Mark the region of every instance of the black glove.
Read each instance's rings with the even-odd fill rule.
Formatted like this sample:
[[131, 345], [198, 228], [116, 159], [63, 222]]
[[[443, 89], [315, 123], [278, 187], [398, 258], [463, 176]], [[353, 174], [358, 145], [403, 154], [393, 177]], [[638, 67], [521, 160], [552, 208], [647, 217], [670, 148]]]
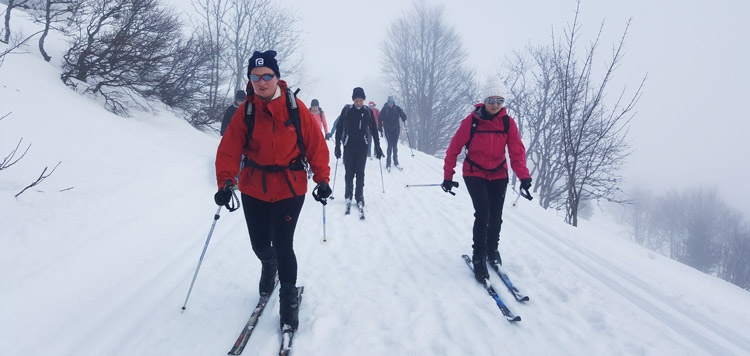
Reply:
[[376, 146], [375, 149], [375, 157], [378, 159], [382, 159], [380, 158], [384, 157], [384, 154], [380, 146]]
[[451, 192], [452, 188], [454, 187], [458, 187], [458, 182], [455, 182], [451, 180], [444, 180], [442, 184], [441, 185], [442, 189], [446, 192]]
[[219, 189], [219, 191], [215, 194], [214, 198], [215, 202], [218, 206], [223, 206], [227, 205], [230, 201], [232, 195], [231, 186], [228, 190], [226, 186], [225, 188]]
[[341, 151], [340, 146], [337, 145], [335, 148], [334, 154], [337, 159], [339, 159], [341, 156]]
[[531, 178], [524, 178], [526, 179], [521, 179], [521, 183], [520, 187], [523, 189], [528, 191], [529, 188], [531, 188], [531, 184], [532, 180]]
[[331, 133], [326, 133], [325, 136], [325, 140], [329, 140], [331, 137], [332, 136]]
[[317, 192], [317, 194], [318, 198], [323, 199], [329, 198], [332, 193], [332, 191], [329, 185], [324, 181], [319, 183], [318, 183], [315, 189], [313, 190]]

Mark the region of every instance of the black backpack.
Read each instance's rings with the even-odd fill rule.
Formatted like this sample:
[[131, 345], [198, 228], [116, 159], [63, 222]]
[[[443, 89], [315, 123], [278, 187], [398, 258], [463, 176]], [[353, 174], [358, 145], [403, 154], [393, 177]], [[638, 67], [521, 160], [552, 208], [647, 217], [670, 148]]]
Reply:
[[[344, 120], [344, 129], [341, 137], [341, 141], [346, 145], [348, 135], [351, 138], [351, 132], [349, 132], [348, 122], [346, 118], [352, 107], [352, 104], [346, 104], [343, 113], [339, 118]], [[363, 107], [367, 113], [368, 117], [367, 124], [360, 132], [362, 137], [365, 141], [367, 137], [367, 133], [370, 129], [369, 123], [370, 119], [374, 120], [373, 114], [370, 108], [366, 105]], [[360, 136], [359, 134], [356, 137]]]
[[477, 127], [479, 123], [479, 119], [475, 116], [472, 116], [472, 125], [470, 131], [470, 135], [469, 139], [465, 145], [465, 150], [466, 154], [465, 161], [473, 168], [489, 172], [496, 172], [500, 170], [505, 168], [506, 159], [503, 160], [497, 167], [490, 169], [485, 168], [473, 161], [468, 157], [468, 150], [471, 142], [473, 138], [476, 133], [495, 133], [499, 134], [506, 135], [509, 129], [510, 123], [510, 118], [508, 115], [504, 115], [501, 119], [503, 123], [503, 130], [478, 130]]

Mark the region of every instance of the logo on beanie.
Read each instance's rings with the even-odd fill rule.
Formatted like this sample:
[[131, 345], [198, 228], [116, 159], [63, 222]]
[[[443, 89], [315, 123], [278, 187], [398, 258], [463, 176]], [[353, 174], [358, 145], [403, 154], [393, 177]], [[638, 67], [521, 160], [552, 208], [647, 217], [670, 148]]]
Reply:
[[257, 58], [255, 61], [255, 65], [256, 67], [260, 67], [264, 66], [264, 59], [262, 58]]

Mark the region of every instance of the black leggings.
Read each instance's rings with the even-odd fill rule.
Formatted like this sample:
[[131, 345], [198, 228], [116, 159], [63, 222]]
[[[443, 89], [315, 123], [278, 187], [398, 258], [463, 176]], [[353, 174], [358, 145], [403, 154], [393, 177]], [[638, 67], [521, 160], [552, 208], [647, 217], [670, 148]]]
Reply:
[[[353, 195], [356, 202], [364, 202], [363, 193], [365, 174], [365, 169], [367, 161], [367, 156], [366, 145], [361, 147], [345, 147], [344, 149], [343, 160], [345, 168], [345, 199], [352, 199]], [[356, 186], [355, 183], [355, 177], [356, 179]]]
[[256, 256], [261, 260], [269, 260], [275, 255], [278, 262], [278, 274], [280, 282], [284, 284], [296, 284], [297, 274], [297, 262], [293, 247], [293, 239], [300, 212], [304, 202], [304, 195], [275, 202], [268, 202], [257, 199], [242, 193], [242, 202], [252, 248]]
[[474, 253], [480, 256], [486, 256], [487, 251], [493, 251], [498, 249], [502, 220], [502, 215], [508, 180], [507, 178], [496, 180], [487, 180], [482, 178], [469, 176], [464, 178], [466, 188], [470, 194], [475, 211], [475, 218], [473, 228], [473, 246]]

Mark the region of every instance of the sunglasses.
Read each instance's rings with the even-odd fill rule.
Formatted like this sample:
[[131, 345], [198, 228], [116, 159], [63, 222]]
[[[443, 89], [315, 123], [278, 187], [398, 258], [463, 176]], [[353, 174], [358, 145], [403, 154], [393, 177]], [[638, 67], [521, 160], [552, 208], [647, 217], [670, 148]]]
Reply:
[[253, 82], [257, 82], [261, 80], [262, 79], [267, 82], [272, 80], [275, 76], [275, 74], [265, 74], [261, 75], [251, 74], [250, 76], [250, 80]]
[[485, 101], [486, 104], [502, 104], [504, 103], [504, 99], [502, 98], [487, 98]]

